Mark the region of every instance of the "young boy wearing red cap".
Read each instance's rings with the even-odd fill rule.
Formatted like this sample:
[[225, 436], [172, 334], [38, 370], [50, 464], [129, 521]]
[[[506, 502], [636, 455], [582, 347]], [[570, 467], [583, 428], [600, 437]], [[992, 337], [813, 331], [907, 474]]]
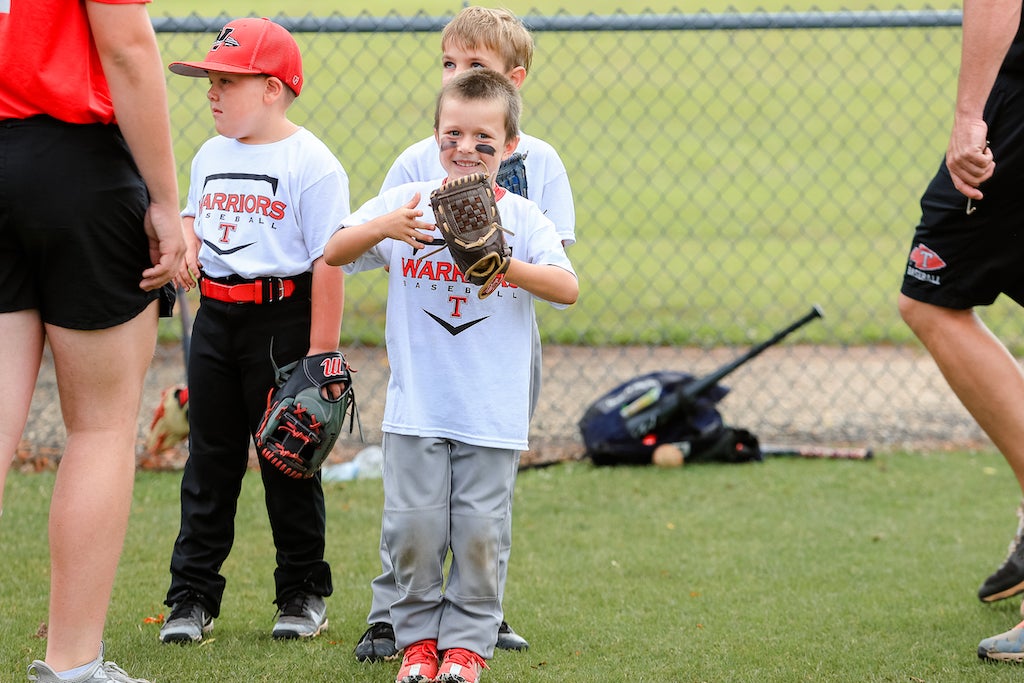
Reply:
[[[323, 244], [349, 212], [348, 178], [340, 162], [315, 135], [289, 120], [286, 112], [303, 86], [300, 50], [293, 37], [281, 26], [264, 18], [234, 20], [222, 28], [203, 62], [174, 62], [168, 67], [176, 74], [210, 79], [207, 97], [218, 135], [201, 146], [192, 163], [190, 187], [183, 215], [187, 246], [185, 262], [174, 281], [188, 289], [198, 285], [202, 301], [195, 318], [188, 365], [190, 440], [181, 486], [181, 522], [170, 563], [171, 581], [165, 602], [172, 609], [159, 634], [162, 642], [190, 643], [202, 640], [220, 611], [225, 582], [220, 570], [232, 547], [237, 502], [249, 455], [249, 448], [275, 384], [275, 369], [309, 355], [338, 349], [343, 305], [343, 275], [339, 268], [328, 266], [322, 258]], [[319, 475], [309, 479], [290, 479], [261, 459], [260, 469], [276, 553], [275, 583], [278, 618], [271, 633], [274, 638], [311, 638], [327, 627], [325, 598], [333, 591], [330, 567], [325, 560], [325, 504]]]

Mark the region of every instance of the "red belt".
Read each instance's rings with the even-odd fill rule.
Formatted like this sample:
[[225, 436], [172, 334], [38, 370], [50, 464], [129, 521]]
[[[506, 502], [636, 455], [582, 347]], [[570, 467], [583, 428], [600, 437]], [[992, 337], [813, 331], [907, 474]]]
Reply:
[[200, 291], [203, 296], [223, 302], [234, 303], [252, 303], [256, 304], [271, 303], [286, 299], [295, 292], [296, 284], [293, 279], [275, 278], [262, 278], [238, 284], [225, 284], [216, 282], [203, 277], [200, 281]]

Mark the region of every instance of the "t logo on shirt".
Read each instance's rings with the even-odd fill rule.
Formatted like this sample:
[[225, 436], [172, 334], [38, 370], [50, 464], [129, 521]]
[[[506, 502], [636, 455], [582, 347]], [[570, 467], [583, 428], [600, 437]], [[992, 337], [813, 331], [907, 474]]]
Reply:
[[0, 0], [0, 13], [10, 13], [10, 8], [11, 0]]

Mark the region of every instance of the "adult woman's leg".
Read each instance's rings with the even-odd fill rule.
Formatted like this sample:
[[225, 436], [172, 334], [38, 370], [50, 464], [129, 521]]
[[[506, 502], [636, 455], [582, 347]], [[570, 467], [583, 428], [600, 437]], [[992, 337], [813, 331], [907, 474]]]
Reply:
[[67, 436], [66, 447], [59, 466], [50, 508], [49, 527], [51, 562], [51, 585], [46, 662], [57, 671], [84, 664], [98, 657], [109, 602], [126, 531], [133, 490], [138, 419], [144, 378], [153, 356], [157, 330], [157, 303], [153, 303], [134, 319], [109, 329], [85, 331], [46, 326], [46, 332], [52, 351]]

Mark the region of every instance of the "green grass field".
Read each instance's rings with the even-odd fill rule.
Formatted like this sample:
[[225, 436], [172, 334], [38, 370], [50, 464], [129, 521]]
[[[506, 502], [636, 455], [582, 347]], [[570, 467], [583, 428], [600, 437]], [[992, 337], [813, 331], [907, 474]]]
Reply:
[[[747, 465], [704, 465], [676, 470], [649, 468], [602, 469], [580, 462], [521, 472], [516, 492], [514, 545], [505, 607], [508, 620], [532, 642], [528, 653], [497, 653], [483, 682], [539, 681], [790, 683], [794, 681], [920, 683], [1019, 681], [1020, 667], [981, 664], [974, 653], [979, 640], [1016, 624], [1020, 599], [985, 606], [974, 597], [978, 584], [1001, 560], [1015, 523], [1013, 509], [1019, 496], [1002, 458], [990, 452], [921, 455], [883, 454], [868, 462], [776, 460]], [[277, 643], [270, 640], [273, 555], [258, 477], [248, 475], [239, 505], [237, 542], [223, 572], [229, 580], [222, 614], [209, 641], [200, 647], [160, 646], [157, 625], [145, 621], [162, 613], [170, 549], [178, 528], [178, 474], [140, 472], [127, 541], [106, 630], [109, 657], [155, 683], [339, 681], [381, 683], [393, 681], [398, 664], [357, 665], [350, 652], [363, 629], [371, 578], [376, 574], [381, 493], [379, 480], [328, 484], [328, 558], [334, 570], [335, 593], [329, 600], [330, 632], [309, 643]], [[0, 530], [7, 561], [0, 599], [6, 607], [0, 626], [0, 679], [18, 681], [32, 658], [42, 657], [46, 643], [35, 635], [46, 618], [47, 574], [46, 515], [53, 474], [10, 475]]]

